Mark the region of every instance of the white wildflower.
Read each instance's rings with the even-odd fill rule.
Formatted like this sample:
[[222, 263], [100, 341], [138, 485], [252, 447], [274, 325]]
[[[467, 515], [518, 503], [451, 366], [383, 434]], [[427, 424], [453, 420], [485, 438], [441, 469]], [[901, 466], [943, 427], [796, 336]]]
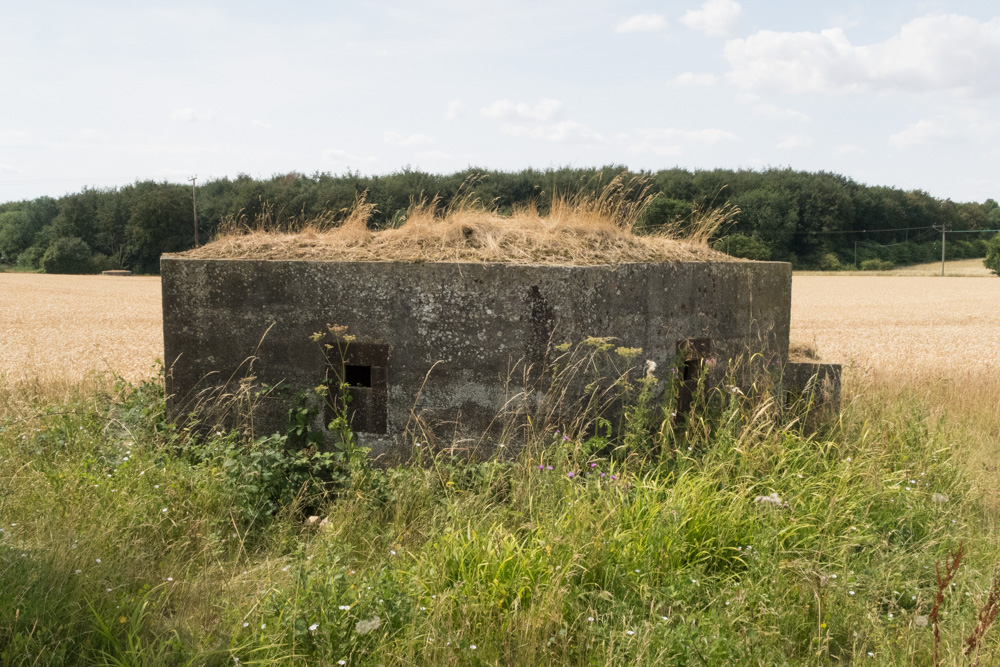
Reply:
[[377, 629], [381, 626], [381, 621], [380, 617], [376, 615], [369, 619], [365, 620], [361, 620], [356, 623], [355, 630], [358, 635], [365, 635]]
[[767, 496], [759, 495], [754, 498], [755, 503], [780, 507], [785, 506], [785, 504], [776, 492], [773, 492]]

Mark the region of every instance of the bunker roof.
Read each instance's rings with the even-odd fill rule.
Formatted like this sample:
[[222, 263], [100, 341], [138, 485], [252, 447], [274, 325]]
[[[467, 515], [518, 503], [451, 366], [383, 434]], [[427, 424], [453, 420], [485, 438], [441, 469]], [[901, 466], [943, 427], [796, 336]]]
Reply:
[[175, 256], [203, 259], [410, 262], [477, 262], [570, 265], [600, 265], [639, 262], [727, 262], [742, 261], [709, 248], [704, 225], [670, 226], [655, 233], [634, 233], [634, 219], [624, 221], [600, 211], [555, 209], [544, 217], [532, 210], [523, 210], [504, 217], [494, 211], [465, 209], [441, 213], [425, 208], [410, 211], [404, 224], [383, 230], [369, 230], [367, 222], [370, 211], [358, 213], [357, 206], [344, 221], [314, 220], [287, 231], [268, 229], [266, 225], [248, 226], [231, 225], [211, 243]]

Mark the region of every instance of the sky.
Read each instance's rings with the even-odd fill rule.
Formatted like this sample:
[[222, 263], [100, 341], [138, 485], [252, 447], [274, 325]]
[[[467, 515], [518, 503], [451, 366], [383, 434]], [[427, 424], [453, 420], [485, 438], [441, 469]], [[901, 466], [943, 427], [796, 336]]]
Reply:
[[107, 188], [147, 179], [181, 182], [247, 174], [258, 178], [291, 172], [388, 173], [407, 167], [445, 174], [471, 166], [501, 170], [615, 164], [637, 169], [760, 169], [776, 167], [839, 173], [866, 184], [918, 189], [959, 202], [1000, 197], [1000, 6], [984, 1], [719, 0], [666, 2], [622, 0], [265, 2], [256, 0], [185, 2], [61, 2], [0, 0], [0, 202], [78, 191], [84, 186]]

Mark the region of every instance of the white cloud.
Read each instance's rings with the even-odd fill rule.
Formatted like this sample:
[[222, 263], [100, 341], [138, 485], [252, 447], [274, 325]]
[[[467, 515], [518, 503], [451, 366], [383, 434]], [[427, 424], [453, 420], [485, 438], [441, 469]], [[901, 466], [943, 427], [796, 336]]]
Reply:
[[651, 142], [638, 142], [629, 146], [629, 150], [634, 153], [652, 153], [657, 155], [674, 157], [682, 155], [684, 151], [683, 147], [678, 144], [658, 144]]
[[890, 145], [899, 148], [904, 148], [932, 143], [948, 142], [960, 139], [959, 135], [954, 127], [943, 124], [939, 120], [927, 119], [922, 119], [915, 123], [911, 124], [901, 131], [890, 135], [888, 141]]
[[842, 144], [837, 146], [833, 149], [833, 153], [835, 156], [856, 155], [860, 155], [866, 153], [866, 149], [853, 144]]
[[354, 165], [365, 163], [370, 164], [377, 162], [377, 158], [373, 156], [363, 157], [356, 155], [340, 149], [328, 149], [323, 151], [322, 155], [322, 159], [326, 162], [341, 164]]
[[22, 131], [0, 131], [0, 146], [12, 146], [24, 144], [28, 142], [30, 138], [29, 133]]
[[488, 118], [493, 118], [505, 120], [521, 120], [544, 121], [552, 120], [563, 113], [563, 105], [560, 101], [553, 99], [543, 99], [534, 106], [524, 103], [517, 103], [507, 100], [496, 100], [489, 106], [481, 109], [482, 115]]
[[662, 15], [654, 14], [638, 14], [622, 21], [615, 28], [615, 33], [622, 34], [636, 32], [653, 32], [662, 30], [666, 28], [668, 24], [666, 20]]
[[197, 122], [208, 122], [213, 120], [215, 115], [210, 111], [199, 111], [192, 108], [175, 109], [170, 116], [171, 120], [184, 123]]
[[743, 17], [743, 11], [740, 4], [731, 0], [707, 0], [699, 10], [689, 10], [681, 17], [681, 21], [689, 28], [703, 32], [709, 36], [724, 37], [732, 36], [738, 29]]
[[751, 109], [755, 115], [776, 120], [790, 120], [802, 122], [807, 122], [811, 120], [809, 116], [797, 110], [788, 108], [784, 108], [771, 104], [761, 103], [756, 105]]
[[813, 139], [804, 135], [787, 135], [782, 141], [777, 144], [777, 147], [783, 149], [802, 149], [811, 147], [815, 143]]
[[83, 128], [76, 133], [76, 138], [80, 141], [93, 144], [94, 143], [106, 142], [110, 140], [110, 136], [106, 133], [97, 130], [89, 127], [87, 128]]
[[501, 132], [510, 136], [527, 138], [547, 141], [555, 143], [603, 143], [605, 140], [603, 136], [580, 123], [570, 120], [565, 120], [557, 123], [536, 125], [513, 123], [504, 123], [500, 128]]
[[23, 173], [23, 171], [12, 165], [8, 164], [0, 163], [0, 174], [8, 175], [19, 174]]
[[452, 162], [458, 159], [454, 156], [445, 152], [437, 150], [430, 150], [418, 153], [417, 157], [421, 159], [426, 159], [438, 161], [445, 161]]
[[1000, 134], [1000, 120], [995, 119], [995, 115], [987, 110], [968, 105], [945, 108], [938, 115], [920, 120], [889, 136], [888, 142], [892, 147], [903, 148], [932, 144], [947, 144], [974, 143], [978, 146], [986, 146], [986, 142], [993, 143]]
[[420, 133], [416, 133], [405, 136], [395, 132], [386, 131], [383, 136], [385, 143], [402, 147], [418, 146], [431, 144], [435, 141], [433, 137]]
[[708, 128], [697, 130], [688, 130], [676, 128], [645, 128], [638, 131], [639, 140], [629, 146], [629, 150], [634, 153], [653, 153], [658, 155], [675, 156], [682, 154], [686, 145], [702, 145], [712, 146], [723, 142], [738, 141], [738, 137], [732, 132], [716, 128]]
[[737, 141], [737, 136], [732, 132], [716, 128], [709, 128], [697, 130], [686, 130], [675, 128], [653, 128], [639, 130], [639, 134], [644, 140], [677, 141], [707, 145], [713, 145], [726, 141]]
[[448, 119], [456, 119], [464, 115], [465, 105], [461, 100], [452, 100], [448, 103], [445, 117]]
[[714, 85], [718, 79], [715, 75], [704, 73], [699, 74], [691, 72], [686, 72], [675, 77], [674, 82], [680, 85], [688, 85], [707, 86]]
[[969, 17], [950, 14], [916, 18], [905, 24], [897, 35], [868, 46], [853, 45], [842, 29], [836, 28], [815, 32], [783, 32], [761, 31], [743, 39], [732, 40], [725, 45], [725, 55], [732, 67], [727, 77], [735, 84], [747, 89], [761, 89], [793, 92], [859, 93], [882, 89], [899, 89], [917, 92], [944, 90], [981, 94], [996, 94], [1000, 89], [1000, 17], [985, 22]]
[[251, 120], [251, 125], [265, 129], [272, 129], [273, 127], [272, 125], [264, 121], [257, 119]]

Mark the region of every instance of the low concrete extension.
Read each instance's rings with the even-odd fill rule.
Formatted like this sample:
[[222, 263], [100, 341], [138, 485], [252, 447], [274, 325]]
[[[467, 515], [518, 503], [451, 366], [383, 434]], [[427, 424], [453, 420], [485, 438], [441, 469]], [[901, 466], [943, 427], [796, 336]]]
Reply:
[[[348, 347], [347, 379], [356, 389], [355, 428], [374, 454], [398, 455], [406, 446], [401, 437], [416, 412], [443, 438], [482, 437], [510, 396], [505, 381], [517, 362], [540, 368], [551, 345], [597, 337], [614, 337], [616, 345], [642, 348], [641, 361], [652, 360], [662, 369], [670, 368], [686, 340], [696, 343], [690, 348], [719, 361], [715, 374], [725, 373], [725, 360], [757, 353], [762, 364], [776, 364], [788, 359], [791, 271], [789, 264], [773, 262], [639, 263], [610, 266], [566, 266], [466, 263], [330, 262], [231, 260], [204, 260], [166, 256], [161, 260], [168, 408], [174, 417], [182, 416], [190, 398], [202, 387], [223, 385], [244, 373], [246, 359], [254, 357], [254, 382], [300, 390], [311, 389], [328, 377], [329, 369], [320, 347], [309, 338], [328, 324], [346, 325], [356, 341]], [[257, 425], [282, 431], [288, 400], [260, 408]]]

